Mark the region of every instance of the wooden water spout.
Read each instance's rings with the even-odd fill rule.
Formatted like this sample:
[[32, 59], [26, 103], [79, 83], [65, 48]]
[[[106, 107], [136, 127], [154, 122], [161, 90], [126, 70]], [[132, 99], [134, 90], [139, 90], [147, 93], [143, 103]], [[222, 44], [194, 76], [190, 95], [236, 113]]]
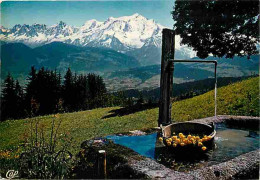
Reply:
[[215, 81], [215, 116], [217, 116], [217, 61], [213, 60], [176, 60], [174, 59], [175, 49], [175, 31], [173, 30], [167, 29], [163, 29], [162, 34], [162, 47], [161, 68], [160, 88], [160, 92], [159, 113], [158, 126], [166, 126], [172, 123], [171, 116], [171, 111], [172, 107], [171, 102], [171, 98], [173, 87], [173, 81], [174, 63], [178, 62], [193, 63], [213, 63], [215, 66], [215, 75], [214, 73]]
[[171, 105], [170, 98], [172, 94], [173, 78], [174, 64], [170, 63], [170, 59], [174, 59], [175, 47], [175, 33], [173, 30], [167, 29], [163, 29], [162, 36], [162, 49], [161, 66], [161, 70], [160, 89], [160, 93], [159, 112], [159, 116], [158, 125], [166, 125], [171, 124]]

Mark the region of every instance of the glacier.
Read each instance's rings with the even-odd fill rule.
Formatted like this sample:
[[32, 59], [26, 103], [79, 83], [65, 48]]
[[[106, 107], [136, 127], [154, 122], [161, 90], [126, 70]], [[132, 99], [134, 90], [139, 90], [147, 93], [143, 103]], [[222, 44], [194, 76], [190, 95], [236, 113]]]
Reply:
[[[32, 47], [36, 47], [53, 42], [58, 41], [79, 46], [100, 47], [110, 48], [119, 52], [125, 53], [137, 49], [153, 46], [161, 49], [162, 28], [167, 28], [152, 20], [154, 19], [149, 19], [137, 13], [129, 16], [124, 16], [116, 18], [110, 16], [106, 21], [102, 22], [92, 19], [87, 21], [80, 27], [71, 26], [62, 21], [54, 25], [49, 27], [44, 24], [37, 24], [37, 23], [30, 25], [22, 24], [24, 25], [18, 24], [9, 29], [2, 26], [0, 26], [0, 40], [7, 42], [20, 42]], [[191, 58], [196, 56], [196, 54], [191, 48], [180, 44], [181, 40], [179, 36], [176, 36], [175, 44], [175, 48], [182, 51], [186, 56]]]

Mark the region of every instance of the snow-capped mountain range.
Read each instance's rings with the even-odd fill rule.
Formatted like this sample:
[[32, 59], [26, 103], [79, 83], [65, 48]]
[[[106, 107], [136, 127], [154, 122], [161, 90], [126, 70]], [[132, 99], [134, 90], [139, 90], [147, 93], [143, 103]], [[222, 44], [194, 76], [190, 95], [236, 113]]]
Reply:
[[[148, 19], [137, 13], [130, 16], [125, 16], [116, 18], [110, 17], [105, 22], [100, 22], [94, 19], [86, 21], [81, 27], [73, 27], [61, 21], [57, 24], [49, 27], [43, 24], [23, 25], [18, 24], [9, 29], [1, 26], [0, 29], [0, 40], [7, 42], [21, 42], [31, 47], [35, 47], [57, 41], [59, 41], [79, 46], [104, 47], [111, 48], [119, 52], [126, 52], [144, 47], [153, 46], [160, 48], [161, 46], [161, 41], [162, 29], [165, 27], [157, 23], [152, 19]], [[189, 48], [185, 46], [180, 46], [180, 39], [177, 35], [176, 40], [176, 49], [178, 50], [182, 49], [185, 54], [191, 57], [195, 56], [194, 52]]]

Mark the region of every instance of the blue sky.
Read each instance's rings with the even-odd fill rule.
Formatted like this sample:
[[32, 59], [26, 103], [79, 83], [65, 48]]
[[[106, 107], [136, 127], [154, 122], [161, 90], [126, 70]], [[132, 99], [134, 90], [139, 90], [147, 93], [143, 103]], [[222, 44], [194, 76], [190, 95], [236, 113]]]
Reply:
[[105, 21], [109, 17], [117, 17], [131, 15], [135, 13], [138, 13], [150, 19], [154, 19], [158, 23], [167, 27], [172, 28], [173, 24], [171, 13], [174, 4], [174, 0], [170, 1], [79, 1], [75, 2], [69, 1], [61, 1], [63, 2], [55, 1], [36, 1], [32, 2], [28, 1], [22, 1], [10, 2], [6, 1], [1, 3], [1, 25], [9, 28], [17, 24], [30, 24], [37, 23], [49, 25], [52, 25], [57, 23], [61, 20], [71, 25], [76, 26], [81, 26], [86, 21], [92, 19], [96, 19], [100, 21]]

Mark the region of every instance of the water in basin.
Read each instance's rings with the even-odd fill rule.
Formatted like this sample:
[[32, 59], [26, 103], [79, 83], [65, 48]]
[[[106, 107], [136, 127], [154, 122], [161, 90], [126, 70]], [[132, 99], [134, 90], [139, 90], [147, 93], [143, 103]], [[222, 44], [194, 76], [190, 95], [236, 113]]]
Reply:
[[205, 156], [198, 159], [189, 161], [185, 160], [179, 159], [171, 155], [171, 152], [164, 151], [166, 149], [162, 143], [158, 141], [158, 137], [161, 137], [160, 133], [153, 133], [148, 135], [136, 136], [119, 136], [115, 135], [111, 136], [107, 136], [108, 139], [112, 140], [116, 143], [127, 147], [132, 149], [138, 153], [144, 156], [154, 159], [156, 161], [176, 170], [183, 171], [187, 171], [205, 166], [208, 166], [229, 160], [235, 157], [251, 151], [255, 150], [259, 148], [259, 132], [239, 129], [234, 129], [228, 128], [223, 124], [217, 124], [216, 129], [217, 133], [215, 139], [215, 149], [208, 152]]

